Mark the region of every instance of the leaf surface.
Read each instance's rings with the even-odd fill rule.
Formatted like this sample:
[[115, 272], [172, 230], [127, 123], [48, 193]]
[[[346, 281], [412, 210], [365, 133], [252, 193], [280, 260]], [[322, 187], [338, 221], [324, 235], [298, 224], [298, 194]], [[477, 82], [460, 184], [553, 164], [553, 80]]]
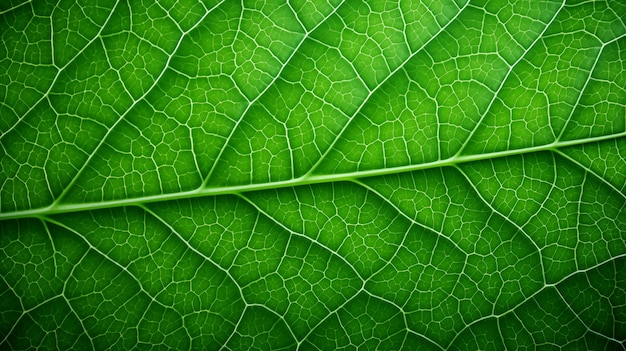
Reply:
[[619, 1], [363, 1], [359, 0], [227, 1], [15, 1], [0, 4], [0, 347], [9, 349], [299, 349], [428, 349], [491, 350], [514, 349], [626, 349], [626, 51], [626, 6]]

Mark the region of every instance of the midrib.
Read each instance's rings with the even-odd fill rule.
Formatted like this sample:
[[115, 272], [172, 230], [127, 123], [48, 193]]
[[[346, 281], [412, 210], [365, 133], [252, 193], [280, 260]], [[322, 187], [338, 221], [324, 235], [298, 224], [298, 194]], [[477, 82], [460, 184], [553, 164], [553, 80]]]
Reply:
[[0, 220], [33, 217], [44, 217], [49, 215], [130, 206], [172, 200], [176, 200], [218, 195], [233, 194], [263, 190], [342, 181], [347, 181], [369, 177], [388, 175], [448, 166], [477, 161], [501, 158], [516, 155], [528, 154], [537, 152], [554, 150], [571, 146], [589, 144], [626, 137], [626, 131], [620, 133], [583, 139], [555, 142], [549, 144], [520, 149], [500, 151], [481, 154], [454, 156], [447, 159], [413, 165], [326, 175], [310, 175], [288, 180], [255, 184], [220, 187], [201, 187], [195, 190], [165, 194], [145, 196], [135, 198], [112, 200], [100, 202], [73, 204], [54, 203], [47, 207], [9, 212], [0, 213]]

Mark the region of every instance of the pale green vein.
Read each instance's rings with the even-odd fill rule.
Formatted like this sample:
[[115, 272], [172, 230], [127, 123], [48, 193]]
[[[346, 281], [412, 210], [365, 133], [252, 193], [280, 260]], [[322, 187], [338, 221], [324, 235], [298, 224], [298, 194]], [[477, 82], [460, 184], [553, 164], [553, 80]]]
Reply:
[[466, 325], [447, 345], [446, 349], [448, 349], [463, 332], [472, 326], [491, 318], [499, 318], [515, 312], [519, 307], [530, 301], [546, 289], [552, 287], [557, 287], [558, 291], [558, 286], [567, 280], [579, 274], [586, 273], [609, 263], [626, 257], [626, 253], [620, 254], [610, 258], [597, 264], [584, 269], [579, 269], [565, 276], [558, 281], [553, 283], [548, 283], [538, 290], [524, 299], [514, 306], [513, 306], [507, 311], [500, 314], [492, 314], [477, 319]]
[[181, 192], [146, 196], [126, 199], [109, 200], [98, 202], [67, 204], [57, 202], [47, 207], [0, 213], [0, 220], [50, 215], [56, 214], [145, 204], [155, 202], [193, 198], [216, 195], [233, 194], [262, 190], [341, 181], [349, 181], [362, 178], [416, 171], [440, 167], [446, 167], [464, 163], [546, 151], [555, 151], [564, 147], [594, 143], [626, 137], [626, 131], [620, 133], [584, 139], [555, 142], [543, 145], [520, 149], [500, 151], [482, 154], [457, 156], [442, 160], [419, 164], [389, 168], [336, 174], [310, 175], [290, 180], [264, 183], [209, 188], [201, 187], [193, 190]]
[[33, 103], [29, 109], [9, 128], [4, 133], [0, 134], [0, 139], [7, 135], [19, 125], [43, 100], [47, 99], [50, 93], [54, 87], [62, 72], [77, 58], [94, 42], [100, 38], [102, 32], [106, 27], [113, 15], [116, 11], [119, 1], [116, 1], [115, 4], [102, 25], [94, 37], [89, 40], [76, 54], [73, 58], [69, 60], [66, 64], [60, 67], [54, 63], [54, 45], [51, 43], [53, 67], [57, 68], [57, 72], [50, 84], [48, 88], [37, 101]]

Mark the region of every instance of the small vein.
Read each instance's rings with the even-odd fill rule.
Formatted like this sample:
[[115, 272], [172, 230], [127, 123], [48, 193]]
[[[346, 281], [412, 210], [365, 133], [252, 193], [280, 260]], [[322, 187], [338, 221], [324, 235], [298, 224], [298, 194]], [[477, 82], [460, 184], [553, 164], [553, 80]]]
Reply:
[[164, 219], [155, 212], [145, 205], [142, 204], [137, 206], [140, 208], [159, 222], [168, 228], [186, 247], [199, 256], [205, 260], [210, 263], [216, 268], [221, 271], [225, 273], [232, 282], [239, 290], [241, 299], [245, 302], [245, 298], [241, 292], [242, 291], [241, 287], [228, 270], [222, 267], [214, 261], [211, 258], [200, 251], [183, 238], [181, 234], [172, 226]]
[[499, 94], [506, 82], [508, 78], [512, 73], [514, 69], [526, 56], [536, 44], [543, 38], [545, 33], [557, 17], [565, 5], [565, 1], [562, 1], [561, 5], [558, 10], [556, 10], [552, 17], [545, 26], [541, 32], [534, 41], [530, 44], [528, 48], [510, 67], [510, 68], [502, 80], [498, 88], [486, 108], [484, 112], [459, 149], [456, 153], [456, 155], [461, 155], [488, 114], [495, 101], [499, 98]]
[[[299, 49], [314, 30], [324, 23], [326, 19], [333, 15], [341, 6], [346, 0], [342, 0], [340, 4], [334, 8], [332, 12], [329, 14], [314, 27], [310, 30], [305, 32], [301, 40], [293, 50], [272, 80], [259, 93], [256, 97], [249, 101], [249, 103], [241, 114], [240, 118], [235, 123], [218, 154], [215, 159], [211, 168], [204, 179], [200, 188], [204, 188], [207, 187], [209, 182], [212, 178], [213, 173], [215, 172], [216, 168], [232, 138], [247, 113], [257, 100], [261, 98], [268, 89], [273, 86], [276, 81], [281, 75], [284, 70], [288, 65], [299, 50]], [[238, 27], [237, 36], [240, 31]], [[242, 94], [244, 96], [248, 99], [246, 95]]]
[[510, 310], [500, 314], [491, 314], [477, 319], [468, 324], [451, 340], [447, 346], [448, 349], [460, 335], [467, 329], [474, 325], [491, 318], [499, 318], [512, 313], [514, 314], [518, 308], [534, 298], [546, 289], [552, 287], [556, 287], [568, 279], [580, 274], [590, 271], [610, 262], [624, 258], [626, 258], [626, 253], [623, 253], [591, 266], [585, 269], [579, 269], [565, 276], [555, 283], [550, 283], [546, 284], [535, 292], [514, 306], [510, 308]]
[[[541, 274], [543, 281], [544, 286], [546, 283], [545, 269], [541, 253], [541, 249], [528, 233], [518, 224], [495, 208], [492, 204], [488, 202], [483, 195], [474, 184], [466, 173], [459, 167], [455, 165], [454, 168], [465, 178], [467, 182], [477, 195], [480, 200], [494, 213], [505, 220], [507, 222], [512, 225], [530, 241], [534, 247], [540, 258], [540, 262]], [[495, 303], [494, 306], [495, 309]]]
[[[48, 97], [49, 93], [51, 92], [62, 72], [94, 42], [100, 37], [102, 32], [109, 22], [115, 12], [120, 1], [117, 0], [104, 22], [92, 39], [87, 42], [76, 54], [73, 58], [69, 60], [66, 64], [60, 67], [53, 64], [54, 67], [57, 68], [57, 72], [50, 84], [48, 88], [37, 101], [33, 103], [27, 111], [9, 128], [0, 135], [0, 139], [1, 139], [18, 126], [34, 109], [38, 107], [41, 102]], [[51, 49], [54, 53], [54, 45], [51, 37]], [[53, 35], [52, 27], [51, 29], [51, 36]], [[54, 55], [51, 59], [54, 60]]]
[[338, 258], [342, 261], [349, 267], [350, 267], [362, 283], [364, 279], [359, 272], [355, 270], [352, 266], [345, 258], [335, 251], [316, 240], [302, 233], [295, 231], [284, 224], [259, 207], [258, 205], [243, 194], [237, 194], [238, 198], [239, 197], [254, 207], [258, 212], [278, 225], [283, 229], [293, 235], [303, 238], [317, 246], [329, 252], [334, 256]]
[[617, 193], [621, 195], [622, 198], [626, 199], [626, 195], [613, 184], [606, 179], [590, 168], [584, 165], [577, 160], [570, 156], [566, 153], [560, 150], [556, 149], [552, 151], [559, 155], [568, 160], [575, 165], [584, 171], [584, 172], [592, 175], [598, 180], [609, 187]]
[[418, 221], [414, 218], [410, 216], [389, 199], [385, 196], [372, 187], [363, 182], [359, 180], [353, 180], [351, 181], [360, 186], [373, 193], [383, 201], [392, 207], [403, 217], [408, 220], [413, 224], [426, 230], [444, 239], [452, 244], [456, 248], [461, 252], [467, 254], [457, 243], [443, 233], [422, 223]]
[[63, 199], [71, 190], [80, 177], [87, 168], [87, 167], [111, 134], [117, 125], [121, 123], [129, 112], [132, 111], [134, 106], [141, 101], [152, 91], [166, 71], [169, 66], [171, 61], [181, 44], [186, 35], [198, 26], [208, 14], [212, 12], [212, 10], [220, 6], [226, 0], [222, 0], [211, 9], [211, 11], [207, 11], [188, 31], [182, 33], [171, 55], [169, 55], [163, 69], [155, 79], [153, 83], [140, 97], [133, 101], [132, 105], [123, 113], [120, 116], [115, 122], [107, 131], [101, 139], [87, 159], [65, 188], [63, 192], [57, 197], [52, 205], [60, 203]]
[[[368, 94], [363, 101], [368, 101], [371, 96], [387, 81], [399, 71], [403, 69], [406, 63], [412, 58], [420, 52], [451, 24], [454, 22], [467, 6], [467, 2], [453, 17], [419, 48], [413, 52], [400, 64], [383, 79], [372, 89], [367, 89], [369, 90]], [[342, 128], [323, 154], [320, 157], [311, 167], [307, 173], [302, 177], [310, 177], [322, 163], [328, 155], [334, 148], [337, 143], [342, 137], [348, 128], [348, 127], [366, 104], [362, 103], [353, 114], [351, 118]]]

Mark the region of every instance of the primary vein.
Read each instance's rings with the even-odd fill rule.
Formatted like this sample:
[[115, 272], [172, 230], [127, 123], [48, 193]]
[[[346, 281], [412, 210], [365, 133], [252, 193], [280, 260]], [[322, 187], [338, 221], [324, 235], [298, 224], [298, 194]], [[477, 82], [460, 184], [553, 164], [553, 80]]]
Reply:
[[0, 220], [33, 217], [42, 217], [55, 214], [140, 205], [148, 203], [195, 198], [199, 197], [232, 194], [238, 194], [247, 192], [314, 184], [353, 180], [363, 178], [388, 175], [456, 165], [464, 163], [493, 159], [545, 151], [555, 151], [566, 147], [594, 143], [611, 140], [615, 140], [626, 137], [626, 130], [620, 133], [583, 139], [555, 142], [548, 144], [526, 148], [493, 152], [481, 154], [455, 156], [450, 158], [418, 164], [395, 167], [334, 174], [312, 174], [297, 178], [280, 181], [219, 187], [207, 187], [201, 186], [195, 190], [164, 194], [142, 196], [134, 198], [110, 200], [98, 202], [71, 204], [58, 203], [43, 208], [22, 210], [0, 213]]

